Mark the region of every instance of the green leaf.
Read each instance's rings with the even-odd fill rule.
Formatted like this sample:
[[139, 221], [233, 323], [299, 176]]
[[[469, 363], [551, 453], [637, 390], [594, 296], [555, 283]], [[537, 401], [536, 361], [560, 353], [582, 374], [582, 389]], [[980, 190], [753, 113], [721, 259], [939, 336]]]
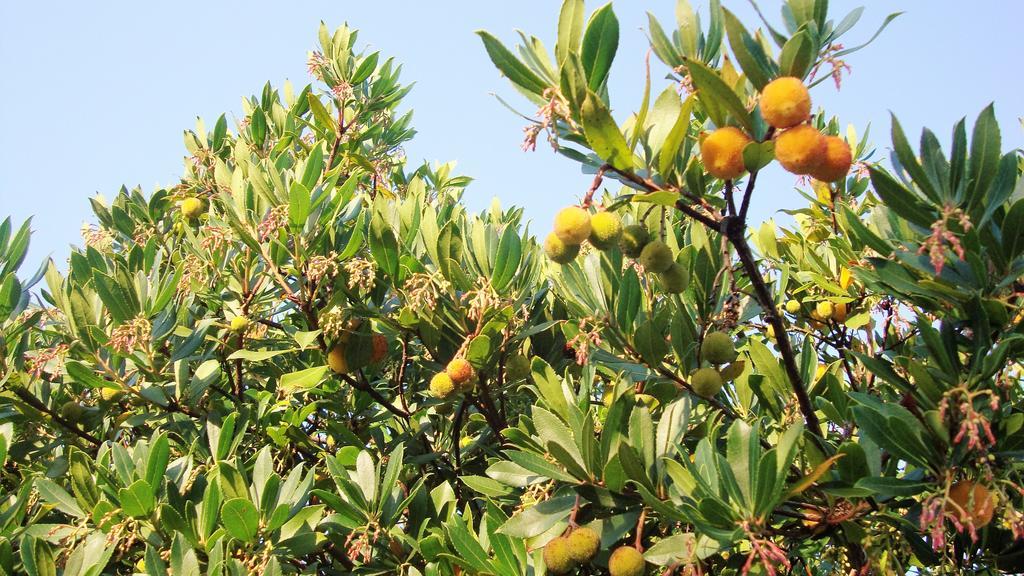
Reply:
[[760, 92], [770, 81], [774, 74], [773, 65], [761, 45], [753, 38], [734, 14], [727, 9], [723, 9], [724, 24], [732, 50], [741, 68], [756, 89]]
[[0, 322], [7, 319], [17, 307], [21, 298], [22, 292], [21, 283], [13, 273], [5, 277], [0, 284]]
[[584, 131], [588, 144], [600, 158], [618, 170], [631, 170], [633, 166], [632, 156], [626, 140], [605, 104], [594, 92], [588, 91], [581, 110]]
[[569, 516], [576, 503], [575, 493], [570, 493], [560, 496], [556, 496], [529, 507], [516, 514], [497, 529], [498, 532], [515, 538], [530, 538], [541, 534]]
[[724, 112], [728, 113], [749, 133], [753, 133], [753, 123], [750, 114], [734, 90], [728, 86], [717, 73], [698, 60], [690, 59], [686, 64], [694, 85], [698, 92], [698, 97], [716, 126], [721, 127], [728, 125]]
[[301, 230], [305, 224], [310, 212], [311, 206], [311, 198], [309, 189], [304, 186], [301, 182], [296, 181], [292, 183], [289, 193], [289, 216], [292, 229], [296, 231]]
[[136, 518], [144, 518], [149, 516], [153, 512], [155, 505], [155, 496], [153, 488], [149, 483], [144, 480], [138, 480], [126, 488], [121, 488], [118, 492], [118, 496], [123, 512], [127, 515]]
[[528, 91], [540, 97], [548, 86], [531, 70], [510, 51], [495, 37], [486, 31], [478, 30], [477, 33], [480, 37], [490, 58], [499, 71], [515, 84]]
[[502, 293], [516, 275], [522, 259], [522, 248], [519, 232], [515, 226], [507, 225], [499, 241], [495, 256], [494, 266], [491, 275], [491, 285], [498, 293]]
[[556, 63], [559, 67], [571, 53], [579, 50], [583, 29], [585, 5], [583, 0], [564, 0], [560, 12], [558, 24], [558, 31], [555, 48]]
[[255, 505], [246, 498], [234, 498], [225, 502], [221, 511], [222, 522], [229, 535], [238, 540], [249, 543], [254, 541], [259, 528], [259, 514]]
[[875, 493], [885, 496], [894, 497], [907, 497], [916, 495], [930, 488], [929, 483], [899, 478], [887, 477], [865, 477], [856, 482], [856, 487], [870, 490]]
[[234, 360], [238, 359], [255, 362], [263, 361], [286, 353], [293, 352], [293, 349], [287, 349], [285, 350], [263, 350], [259, 351], [247, 350], [238, 350], [229, 355], [227, 359], [230, 360]]
[[619, 35], [619, 24], [610, 2], [592, 14], [586, 28], [582, 42], [581, 57], [590, 90], [598, 91], [606, 80], [618, 47]]
[[779, 60], [779, 73], [783, 76], [791, 76], [802, 79], [809, 73], [817, 55], [817, 47], [806, 30], [802, 30], [790, 38], [783, 47]]
[[35, 480], [35, 485], [43, 500], [53, 505], [59, 510], [69, 515], [81, 518], [87, 517], [75, 499], [64, 489], [49, 479], [38, 477]]
[[921, 227], [929, 228], [935, 219], [933, 211], [916, 197], [912, 192], [904, 187], [887, 173], [876, 167], [870, 167], [870, 174], [871, 182], [881, 200], [899, 216]]
[[281, 378], [279, 384], [279, 389], [289, 394], [307, 390], [314, 387], [322, 381], [327, 373], [328, 367], [323, 365], [285, 374]]
[[743, 150], [744, 167], [751, 173], [758, 171], [771, 163], [774, 159], [774, 144], [771, 140], [763, 142], [752, 142], [746, 145]]
[[374, 52], [363, 59], [361, 63], [354, 73], [350, 81], [350, 84], [355, 85], [360, 83], [367, 79], [376, 69], [379, 58], [379, 52]]
[[968, 181], [966, 198], [969, 209], [983, 201], [991, 183], [996, 174], [1001, 154], [1001, 137], [998, 122], [995, 117], [994, 107], [991, 103], [981, 113], [975, 123], [971, 140], [968, 167]]
[[369, 248], [380, 270], [396, 282], [400, 279], [399, 274], [399, 252], [398, 241], [392, 229], [384, 220], [379, 212], [372, 217], [370, 224]]

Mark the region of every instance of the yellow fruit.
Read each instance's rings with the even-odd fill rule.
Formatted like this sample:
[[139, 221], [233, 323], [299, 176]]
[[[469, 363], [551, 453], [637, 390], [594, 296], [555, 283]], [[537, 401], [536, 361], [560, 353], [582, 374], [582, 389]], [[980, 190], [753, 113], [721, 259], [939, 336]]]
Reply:
[[530, 376], [531, 370], [531, 364], [528, 358], [522, 354], [515, 354], [506, 360], [505, 368], [507, 377], [512, 380], [520, 380], [525, 379]]
[[795, 315], [800, 311], [801, 307], [800, 302], [794, 299], [791, 299], [786, 302], [785, 307], [786, 311], [790, 313]]
[[823, 301], [816, 304], [815, 311], [820, 320], [825, 320], [830, 319], [835, 311], [835, 307], [832, 302], [827, 301]]
[[387, 354], [388, 348], [388, 342], [386, 338], [383, 334], [374, 334], [371, 340], [372, 348], [370, 360], [371, 365], [382, 361]]
[[701, 154], [706, 171], [713, 176], [720, 179], [733, 179], [741, 175], [745, 170], [743, 159], [743, 148], [752, 141], [744, 132], [735, 127], [724, 127], [714, 131], [705, 138], [701, 144]]
[[701, 346], [701, 357], [705, 360], [712, 364], [719, 365], [724, 365], [736, 359], [737, 355], [732, 339], [724, 332], [716, 331], [706, 335]]
[[105, 401], [114, 401], [118, 400], [122, 397], [124, 392], [118, 388], [108, 387], [104, 387], [100, 389], [100, 397]]
[[811, 177], [824, 182], [833, 182], [844, 178], [849, 172], [852, 165], [852, 153], [848, 144], [840, 136], [824, 136], [826, 146], [824, 154], [819, 164], [810, 171]]
[[249, 324], [248, 318], [244, 316], [235, 316], [230, 323], [230, 330], [233, 332], [240, 333], [245, 331]]
[[583, 564], [591, 561], [596, 555], [600, 546], [600, 536], [593, 530], [586, 527], [580, 527], [573, 531], [567, 538], [569, 546], [569, 554], [574, 561], [579, 564]]
[[768, 124], [778, 129], [790, 128], [804, 122], [810, 117], [811, 107], [811, 99], [808, 89], [798, 77], [781, 77], [767, 84], [762, 91], [760, 102], [762, 115]]
[[847, 303], [835, 303], [832, 317], [835, 321], [840, 323], [845, 322], [848, 316], [848, 307]]
[[986, 487], [968, 480], [955, 483], [949, 490], [949, 499], [945, 506], [946, 513], [955, 516], [962, 523], [969, 521], [976, 529], [984, 527], [992, 521], [994, 510], [994, 497]]
[[474, 371], [469, 362], [462, 358], [457, 358], [450, 361], [447, 366], [445, 371], [456, 386], [460, 386], [470, 380], [474, 375]]
[[785, 131], [776, 137], [775, 144], [775, 157], [786, 170], [799, 175], [807, 175], [819, 165], [825, 156], [827, 147], [824, 137], [814, 127], [807, 125], [800, 125]]
[[569, 264], [579, 253], [581, 247], [577, 244], [567, 244], [561, 240], [558, 236], [553, 233], [546, 238], [544, 245], [544, 251], [548, 258], [554, 262], [560, 264]]
[[556, 537], [545, 545], [543, 553], [544, 562], [548, 573], [559, 575], [568, 573], [575, 567], [575, 563], [570, 553], [570, 547], [568, 539], [564, 537]]
[[650, 241], [650, 235], [646, 228], [642, 226], [633, 224], [624, 228], [619, 243], [620, 249], [624, 255], [633, 258], [639, 257], [643, 249]]
[[671, 250], [666, 243], [660, 240], [655, 240], [648, 243], [641, 252], [639, 260], [642, 266], [649, 272], [659, 273], [667, 271], [674, 263], [674, 257]]
[[441, 399], [449, 398], [455, 391], [455, 384], [446, 372], [442, 372], [435, 375], [431, 380], [429, 386], [431, 394], [435, 397]]
[[677, 263], [673, 262], [670, 267], [659, 275], [663, 287], [666, 293], [673, 294], [678, 294], [683, 292], [687, 288], [689, 281], [689, 274], [686, 269]]
[[331, 349], [327, 356], [327, 363], [331, 370], [338, 374], [344, 374], [349, 373], [350, 369], [346, 355], [346, 349], [344, 345], [338, 344]]
[[627, 546], [622, 546], [615, 550], [611, 555], [608, 562], [609, 574], [612, 576], [643, 576], [645, 569], [645, 561], [643, 555], [635, 548]]
[[204, 203], [202, 199], [191, 197], [181, 201], [180, 208], [181, 214], [187, 219], [194, 219], [201, 215], [204, 211]]
[[591, 228], [589, 239], [590, 243], [596, 248], [603, 251], [611, 248], [619, 242], [623, 229], [621, 220], [615, 213], [604, 211], [593, 215], [590, 220]]
[[579, 245], [590, 236], [592, 227], [590, 214], [583, 208], [576, 206], [571, 206], [561, 210], [555, 217], [554, 228], [554, 234], [566, 244]]
[[690, 380], [690, 384], [694, 391], [698, 395], [706, 398], [710, 398], [718, 394], [722, 387], [723, 383], [721, 376], [715, 368], [706, 367], [699, 369], [692, 374]]
[[773, 341], [777, 340], [776, 339], [776, 335], [775, 332], [774, 327], [772, 324], [768, 324], [766, 330], [766, 334], [769, 339]]

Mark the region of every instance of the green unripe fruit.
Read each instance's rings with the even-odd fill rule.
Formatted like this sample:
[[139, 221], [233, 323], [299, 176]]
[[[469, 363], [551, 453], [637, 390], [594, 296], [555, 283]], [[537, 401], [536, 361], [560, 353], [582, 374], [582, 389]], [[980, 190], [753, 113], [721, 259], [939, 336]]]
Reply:
[[609, 572], [611, 576], [643, 576], [645, 567], [645, 561], [642, 554], [634, 547], [624, 546], [617, 549], [611, 554], [608, 564]]
[[588, 211], [578, 206], [571, 206], [561, 210], [555, 217], [554, 228], [554, 234], [566, 244], [579, 245], [590, 236], [592, 227], [591, 222], [591, 217]]
[[617, 244], [622, 234], [623, 229], [621, 219], [614, 213], [605, 211], [597, 213], [591, 217], [591, 230], [589, 238], [590, 243], [596, 248], [603, 251], [611, 248]]
[[545, 253], [549, 259], [558, 264], [567, 264], [573, 261], [579, 253], [581, 247], [577, 244], [567, 244], [556, 235], [552, 233], [545, 239], [544, 246]]
[[544, 562], [548, 573], [559, 575], [569, 573], [575, 566], [575, 562], [570, 552], [570, 545], [568, 539], [564, 537], [557, 537], [546, 544], [544, 548], [543, 555]]
[[576, 563], [581, 564], [590, 562], [596, 555], [600, 546], [600, 537], [593, 529], [582, 527], [573, 531], [567, 538], [569, 546], [569, 554]]
[[721, 376], [718, 371], [713, 368], [706, 367], [699, 369], [693, 373], [690, 379], [690, 384], [696, 394], [705, 398], [711, 398], [718, 394], [724, 384]]
[[660, 240], [655, 240], [648, 243], [641, 252], [639, 260], [645, 269], [650, 272], [659, 273], [667, 271], [674, 263], [674, 257], [671, 250], [666, 243]]
[[507, 377], [511, 380], [520, 380], [528, 378], [531, 372], [531, 364], [529, 359], [523, 354], [515, 354], [506, 360], [505, 368]]
[[230, 330], [233, 332], [240, 333], [245, 331], [249, 324], [248, 318], [244, 316], [235, 316], [230, 323]]
[[442, 372], [435, 375], [430, 381], [429, 388], [432, 395], [436, 398], [441, 399], [445, 399], [452, 395], [456, 390], [456, 385], [448, 374]]
[[785, 304], [785, 308], [788, 313], [796, 315], [800, 310], [801, 306], [800, 302], [794, 299], [790, 299]]
[[624, 255], [633, 258], [639, 257], [643, 249], [650, 241], [650, 235], [645, 227], [638, 225], [630, 225], [623, 229], [619, 243], [620, 248]]
[[689, 274], [686, 269], [677, 263], [673, 262], [671, 266], [665, 271], [659, 274], [659, 278], [666, 293], [673, 294], [678, 294], [683, 292], [687, 288], [689, 281]]
[[195, 197], [191, 197], [182, 201], [180, 205], [180, 210], [183, 217], [187, 219], [192, 219], [196, 218], [202, 214], [204, 210], [204, 201]]
[[716, 365], [723, 365], [731, 362], [736, 359], [737, 355], [732, 339], [724, 332], [716, 331], [706, 335], [702, 343], [701, 350], [701, 357], [710, 363]]
[[69, 422], [76, 423], [82, 416], [84, 412], [84, 407], [77, 402], [72, 400], [69, 400], [62, 405], [59, 412], [62, 417]]

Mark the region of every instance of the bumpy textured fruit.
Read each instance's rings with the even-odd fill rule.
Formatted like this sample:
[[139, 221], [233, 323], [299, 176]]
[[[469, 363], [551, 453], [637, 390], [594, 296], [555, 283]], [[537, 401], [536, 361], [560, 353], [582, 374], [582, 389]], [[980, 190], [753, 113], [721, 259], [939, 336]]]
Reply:
[[621, 236], [623, 228], [621, 220], [615, 213], [604, 211], [593, 215], [590, 220], [591, 228], [589, 239], [590, 243], [596, 248], [603, 251], [611, 248], [617, 244]]
[[462, 358], [455, 358], [448, 363], [445, 371], [457, 387], [469, 381], [474, 376], [474, 370], [468, 361]]
[[382, 334], [374, 334], [371, 340], [372, 348], [370, 360], [370, 363], [375, 364], [383, 360], [387, 353], [388, 349], [388, 343], [386, 337]]
[[619, 243], [620, 248], [624, 255], [633, 258], [639, 257], [643, 249], [650, 241], [650, 235], [646, 228], [640, 225], [633, 224], [624, 228]]
[[635, 548], [627, 546], [617, 548], [611, 555], [608, 564], [609, 572], [611, 576], [643, 576], [645, 567], [645, 561], [642, 554]]
[[789, 299], [785, 304], [785, 310], [791, 314], [796, 314], [800, 311], [801, 307], [800, 302], [794, 299]]
[[835, 311], [835, 307], [832, 302], [827, 301], [823, 301], [816, 304], [815, 311], [820, 320], [826, 320], [832, 317]]
[[723, 381], [718, 371], [713, 368], [707, 367], [699, 369], [693, 373], [690, 379], [690, 385], [698, 395], [706, 398], [710, 398], [718, 394], [723, 385]]
[[701, 155], [706, 171], [713, 176], [720, 179], [732, 179], [741, 175], [745, 170], [742, 153], [745, 146], [751, 142], [750, 138], [742, 131], [735, 127], [724, 127], [714, 131], [705, 138], [701, 144]]
[[60, 409], [60, 415], [66, 420], [73, 423], [78, 421], [82, 416], [84, 412], [82, 405], [75, 401], [69, 400], [62, 405]]
[[505, 365], [506, 373], [509, 379], [514, 380], [520, 380], [529, 377], [531, 370], [531, 364], [529, 359], [523, 354], [515, 354], [507, 359]]
[[985, 486], [971, 481], [962, 481], [956, 483], [950, 488], [949, 497], [945, 507], [948, 514], [956, 516], [963, 523], [969, 519], [976, 529], [983, 527], [990, 523], [993, 517], [994, 509], [994, 497]]
[[452, 395], [455, 391], [456, 386], [447, 373], [442, 372], [435, 375], [431, 380], [429, 386], [430, 392], [435, 398], [444, 399]]
[[547, 236], [544, 243], [544, 251], [548, 258], [554, 262], [560, 264], [569, 264], [579, 253], [581, 247], [577, 244], [568, 244], [564, 242], [556, 235], [553, 233]]
[[827, 146], [824, 136], [813, 127], [808, 125], [800, 125], [785, 131], [776, 137], [775, 144], [775, 155], [780, 164], [788, 171], [800, 175], [810, 174], [823, 160], [826, 154]]
[[590, 214], [583, 208], [576, 206], [570, 206], [559, 211], [555, 218], [554, 227], [554, 234], [560, 239], [567, 244], [579, 245], [590, 236], [592, 227]]
[[191, 197], [181, 201], [180, 208], [181, 214], [187, 219], [191, 219], [196, 218], [202, 214], [204, 210], [204, 203], [200, 198]]
[[683, 293], [689, 284], [689, 274], [686, 269], [674, 262], [666, 271], [660, 273], [659, 278], [666, 293], [673, 294]]
[[837, 322], [845, 322], [848, 316], [848, 303], [835, 303], [832, 318]]
[[230, 323], [230, 331], [238, 333], [245, 331], [249, 324], [248, 318], [244, 316], [235, 316]]
[[736, 359], [737, 355], [733, 341], [727, 333], [716, 331], [707, 334], [704, 339], [701, 346], [701, 357], [712, 364], [719, 365], [724, 365]]
[[570, 552], [570, 545], [568, 539], [564, 537], [556, 537], [545, 545], [543, 553], [544, 562], [548, 573], [561, 575], [569, 572], [575, 567], [575, 563]]
[[640, 262], [647, 271], [658, 273], [667, 271], [674, 263], [674, 257], [671, 250], [666, 243], [660, 240], [655, 240], [648, 243], [643, 249], [640, 254]]
[[574, 561], [579, 564], [583, 564], [591, 561], [596, 555], [600, 546], [600, 536], [593, 530], [586, 527], [580, 527], [573, 531], [567, 538], [569, 546], [569, 554]]
[[833, 182], [844, 178], [849, 172], [852, 165], [852, 153], [848, 144], [840, 136], [824, 136], [826, 145], [825, 152], [819, 164], [810, 171], [810, 175], [817, 180], [825, 182]]
[[792, 127], [804, 122], [809, 118], [811, 109], [811, 99], [808, 89], [798, 77], [781, 77], [767, 84], [762, 91], [760, 102], [761, 111], [766, 123], [778, 129], [783, 129]]
[[329, 351], [327, 358], [328, 365], [333, 372], [340, 374], [344, 374], [349, 373], [350, 369], [346, 355], [346, 348], [343, 344], [338, 344]]

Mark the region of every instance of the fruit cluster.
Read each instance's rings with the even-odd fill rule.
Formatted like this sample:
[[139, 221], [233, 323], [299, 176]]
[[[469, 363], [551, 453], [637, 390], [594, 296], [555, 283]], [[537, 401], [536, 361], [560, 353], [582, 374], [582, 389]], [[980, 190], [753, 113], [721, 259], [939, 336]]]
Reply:
[[455, 358], [449, 362], [444, 371], [436, 374], [431, 380], [429, 386], [430, 392], [434, 397], [442, 400], [447, 399], [460, 392], [470, 392], [475, 386], [475, 372], [471, 364], [463, 358]]
[[712, 366], [700, 367], [690, 375], [690, 385], [695, 393], [704, 398], [712, 398], [718, 394], [726, 381], [736, 378], [742, 371], [742, 363], [735, 362], [738, 355], [731, 337], [724, 332], [714, 331], [705, 335], [701, 345], [700, 354], [701, 358]]
[[582, 243], [585, 239], [598, 250], [606, 251], [618, 246], [624, 255], [637, 259], [646, 270], [657, 274], [666, 293], [674, 294], [683, 292], [689, 284], [689, 273], [677, 263], [671, 249], [665, 242], [652, 238], [647, 229], [640, 225], [623, 226], [620, 218], [612, 212], [599, 212], [593, 215], [582, 208], [573, 206], [562, 209], [556, 216], [554, 230], [545, 241], [544, 248], [547, 255], [552, 261], [561, 264], [569, 264], [578, 254]]
[[356, 318], [349, 321], [348, 326], [341, 333], [336, 343], [332, 346], [327, 355], [327, 363], [331, 370], [338, 374], [346, 374], [366, 366], [380, 362], [386, 356], [388, 348], [387, 338], [381, 333], [365, 333], [360, 330], [362, 323], [361, 319]]
[[[559, 536], [548, 542], [545, 546], [543, 552], [544, 563], [548, 573], [558, 575], [568, 574], [577, 568], [591, 562], [598, 552], [600, 547], [600, 536], [592, 529], [585, 527], [578, 527], [566, 536]], [[609, 569], [613, 575], [642, 574], [643, 560], [641, 555], [640, 560], [640, 572], [617, 572], [612, 566], [612, 561], [609, 562]]]
[[[782, 77], [774, 80], [764, 87], [760, 100], [761, 113], [767, 124], [776, 130], [774, 146], [775, 157], [783, 168], [795, 174], [810, 176], [822, 182], [834, 182], [845, 177], [852, 165], [852, 151], [841, 137], [823, 134], [807, 123], [811, 115], [811, 101], [809, 91], [800, 79], [793, 77]], [[753, 139], [737, 127], [727, 126], [718, 128], [705, 137], [701, 143], [701, 153], [706, 171], [717, 179], [732, 179], [739, 177], [746, 169], [742, 151]]]

